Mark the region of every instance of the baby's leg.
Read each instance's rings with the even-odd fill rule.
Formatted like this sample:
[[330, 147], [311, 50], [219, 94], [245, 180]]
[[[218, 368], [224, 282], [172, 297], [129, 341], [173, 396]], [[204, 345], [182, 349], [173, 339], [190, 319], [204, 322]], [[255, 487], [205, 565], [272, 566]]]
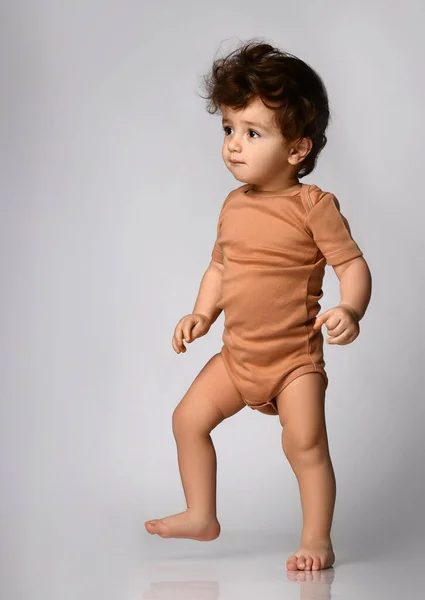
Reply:
[[187, 511], [164, 518], [146, 522], [145, 526], [148, 532], [163, 537], [179, 537], [195, 539], [201, 541], [207, 541], [217, 538], [220, 532], [220, 525], [217, 519], [216, 510], [216, 455], [210, 432], [225, 419], [233, 415], [246, 406], [240, 394], [232, 382], [223, 361], [221, 354], [217, 354], [210, 359], [200, 372], [174, 411], [172, 420], [173, 432], [177, 446], [179, 468], [186, 500]]
[[336, 492], [335, 478], [329, 452], [324, 410], [325, 392], [324, 377], [319, 373], [308, 373], [301, 376], [291, 382], [277, 397], [277, 403], [280, 421], [283, 427], [282, 442], [284, 452], [289, 461], [298, 481], [301, 499], [303, 518], [303, 526], [300, 548], [287, 560], [287, 568], [291, 570], [316, 570], [330, 567], [335, 560], [330, 535]]

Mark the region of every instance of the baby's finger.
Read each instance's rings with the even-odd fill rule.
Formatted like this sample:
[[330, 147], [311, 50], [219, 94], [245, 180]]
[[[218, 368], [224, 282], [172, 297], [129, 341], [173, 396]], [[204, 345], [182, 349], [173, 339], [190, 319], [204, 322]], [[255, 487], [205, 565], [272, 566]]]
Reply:
[[327, 322], [332, 313], [331, 314], [331, 309], [317, 316], [314, 323], [313, 328], [319, 328], [322, 324]]
[[336, 315], [338, 314], [334, 314], [332, 315], [331, 315], [326, 323], [326, 328], [327, 326], [328, 331], [332, 330], [338, 327], [341, 324], [345, 329], [345, 327], [341, 322], [341, 316]]
[[328, 326], [328, 335], [335, 337], [343, 333], [346, 329], [346, 327], [340, 321], [339, 324], [333, 328], [329, 328]]
[[178, 343], [173, 337], [173, 342], [172, 342], [174, 350], [178, 353], [185, 352], [186, 352], [186, 348], [183, 343], [184, 342]]
[[339, 344], [343, 345], [343, 344], [347, 343], [348, 339], [350, 338], [351, 334], [350, 330], [346, 329], [338, 336], [332, 338], [328, 338], [326, 341], [330, 344]]
[[180, 351], [179, 347], [178, 347], [174, 336], [173, 335], [172, 342], [172, 346], [176, 353], [180, 353]]
[[316, 317], [313, 325], [313, 328], [316, 329], [320, 328], [323, 324], [324, 320], [322, 319], [322, 315]]
[[175, 329], [174, 336], [174, 340], [176, 345], [179, 350], [180, 351], [184, 351], [183, 341], [182, 336], [183, 336], [182, 331], [180, 324], [178, 324]]
[[188, 342], [190, 342], [192, 341], [192, 337], [191, 333], [192, 325], [191, 323], [187, 323], [184, 327], [183, 331], [183, 335], [184, 339]]
[[181, 348], [183, 343], [183, 331], [181, 326], [179, 325], [177, 325], [174, 335], [176, 342], [176, 343], [179, 348]]

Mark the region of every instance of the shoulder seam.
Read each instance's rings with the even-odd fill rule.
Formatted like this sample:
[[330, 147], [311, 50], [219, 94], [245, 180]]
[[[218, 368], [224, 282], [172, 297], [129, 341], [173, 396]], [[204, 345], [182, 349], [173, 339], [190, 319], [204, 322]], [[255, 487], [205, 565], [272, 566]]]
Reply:
[[310, 207], [310, 211], [313, 207], [313, 204], [311, 200], [310, 193], [310, 188], [311, 186], [310, 183], [306, 189], [306, 196]]
[[305, 230], [307, 230], [308, 229], [306, 224], [311, 211], [312, 210], [314, 206], [312, 200], [311, 201], [310, 190], [311, 184], [307, 184], [307, 186], [305, 189], [305, 197], [307, 201], [307, 205], [308, 205], [306, 214], [304, 220], [303, 225]]

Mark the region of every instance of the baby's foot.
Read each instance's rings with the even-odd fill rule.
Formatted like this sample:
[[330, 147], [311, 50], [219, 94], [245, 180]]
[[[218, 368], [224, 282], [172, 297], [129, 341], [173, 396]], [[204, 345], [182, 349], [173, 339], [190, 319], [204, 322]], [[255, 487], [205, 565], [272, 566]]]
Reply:
[[288, 558], [286, 565], [287, 569], [292, 571], [301, 570], [306, 570], [304, 571], [326, 569], [331, 567], [335, 560], [335, 555], [330, 542], [326, 543], [318, 543], [301, 546], [295, 553]]
[[157, 519], [145, 522], [145, 528], [151, 534], [157, 534], [164, 538], [187, 538], [202, 541], [210, 541], [215, 539], [219, 536], [221, 528], [217, 519], [208, 520], [202, 519], [188, 510], [184, 512], [161, 519]]

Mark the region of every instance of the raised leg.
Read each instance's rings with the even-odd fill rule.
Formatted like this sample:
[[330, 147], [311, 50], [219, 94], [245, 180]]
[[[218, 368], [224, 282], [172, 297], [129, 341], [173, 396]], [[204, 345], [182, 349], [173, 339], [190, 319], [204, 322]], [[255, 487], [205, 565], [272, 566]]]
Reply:
[[221, 354], [216, 354], [207, 363], [200, 372], [174, 411], [172, 420], [173, 432], [177, 445], [178, 463], [187, 506], [187, 511], [159, 519], [145, 522], [145, 526], [148, 532], [163, 537], [179, 537], [195, 539], [199, 541], [207, 541], [217, 538], [221, 531], [216, 512], [216, 479], [217, 465], [215, 449], [210, 434], [213, 429], [226, 418], [230, 417], [246, 406], [240, 394], [232, 382], [223, 361]]
[[282, 436], [282, 447], [297, 479], [299, 485], [303, 517], [303, 526], [300, 548], [287, 560], [287, 568], [291, 570], [316, 570], [330, 567], [335, 559], [330, 534], [336, 495], [336, 486], [334, 473], [329, 452], [324, 410], [325, 392], [324, 377], [319, 373], [309, 373], [300, 376], [288, 385], [276, 398], [280, 421], [283, 427]]

